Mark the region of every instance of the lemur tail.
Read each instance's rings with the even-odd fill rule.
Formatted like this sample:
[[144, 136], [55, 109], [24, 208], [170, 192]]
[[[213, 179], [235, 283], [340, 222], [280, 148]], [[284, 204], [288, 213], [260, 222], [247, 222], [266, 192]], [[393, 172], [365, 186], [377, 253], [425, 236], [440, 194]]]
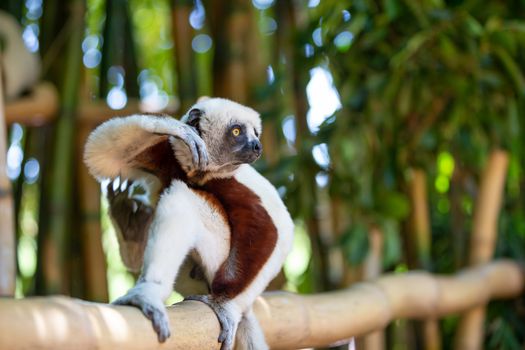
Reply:
[[268, 350], [269, 348], [265, 340], [265, 338], [259, 323], [254, 314], [251, 308], [244, 313], [242, 318], [239, 324], [236, 335], [236, 343], [235, 350]]

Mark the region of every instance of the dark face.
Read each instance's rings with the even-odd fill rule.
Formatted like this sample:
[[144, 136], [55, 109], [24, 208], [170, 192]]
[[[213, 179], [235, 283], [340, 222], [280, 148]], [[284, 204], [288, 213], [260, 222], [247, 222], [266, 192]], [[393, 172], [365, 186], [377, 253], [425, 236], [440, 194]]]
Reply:
[[253, 129], [250, 131], [246, 125], [233, 124], [227, 128], [223, 136], [225, 149], [223, 150], [228, 157], [230, 162], [235, 164], [252, 163], [258, 159], [262, 153], [262, 146], [257, 134]]
[[228, 124], [220, 124], [217, 119], [207, 119], [203, 112], [198, 109], [192, 109], [188, 114], [186, 123], [194, 128], [202, 138], [206, 144], [210, 159], [209, 168], [214, 169], [229, 169], [233, 166], [236, 167], [241, 164], [247, 164], [252, 163], [258, 159], [262, 152], [262, 146], [259, 140], [259, 135], [254, 126], [249, 123], [231, 120]]

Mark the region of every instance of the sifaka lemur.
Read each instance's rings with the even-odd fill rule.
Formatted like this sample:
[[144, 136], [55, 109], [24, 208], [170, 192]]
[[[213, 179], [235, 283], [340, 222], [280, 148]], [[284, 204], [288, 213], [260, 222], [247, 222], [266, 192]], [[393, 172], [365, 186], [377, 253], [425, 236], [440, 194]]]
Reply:
[[[141, 274], [135, 286], [114, 303], [138, 306], [152, 322], [161, 342], [171, 335], [164, 302], [172, 291], [174, 282], [187, 256], [197, 263], [208, 286], [209, 294], [189, 296], [185, 299], [203, 301], [215, 311], [221, 325], [221, 332], [218, 339], [222, 349], [232, 349], [235, 341], [237, 349], [267, 349], [264, 336], [252, 310], [253, 303], [279, 271], [291, 247], [293, 235], [293, 222], [274, 186], [248, 164], [259, 158], [262, 150], [259, 138], [261, 123], [259, 114], [252, 109], [225, 99], [213, 98], [196, 103], [180, 121], [167, 117], [137, 115], [109, 120], [93, 131], [86, 144], [85, 160], [92, 174], [99, 180], [118, 178], [144, 182], [152, 192], [161, 193], [156, 205], [143, 201], [125, 202], [109, 187], [110, 213], [120, 232], [121, 253], [128, 266], [135, 269], [143, 261]], [[174, 287], [179, 290], [177, 281]]]

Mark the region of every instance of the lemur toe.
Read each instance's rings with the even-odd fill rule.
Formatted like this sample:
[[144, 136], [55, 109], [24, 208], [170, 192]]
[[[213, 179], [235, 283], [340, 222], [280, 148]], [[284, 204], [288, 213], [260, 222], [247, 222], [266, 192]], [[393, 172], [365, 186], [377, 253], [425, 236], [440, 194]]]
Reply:
[[221, 350], [233, 350], [236, 326], [236, 322], [230, 317], [230, 315], [220, 302], [218, 302], [208, 295], [189, 295], [184, 300], [200, 301], [206, 304], [213, 310], [217, 317], [221, 327], [221, 330], [218, 337], [218, 340], [221, 344]]

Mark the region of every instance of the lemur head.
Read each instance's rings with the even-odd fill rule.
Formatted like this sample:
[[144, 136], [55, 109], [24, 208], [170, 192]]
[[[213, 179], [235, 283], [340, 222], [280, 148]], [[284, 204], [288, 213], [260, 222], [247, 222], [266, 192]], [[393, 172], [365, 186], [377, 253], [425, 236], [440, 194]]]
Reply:
[[187, 114], [182, 117], [181, 121], [193, 127], [205, 142], [209, 157], [209, 163], [206, 172], [215, 177], [227, 176], [242, 164], [251, 163], [258, 159], [262, 152], [262, 146], [259, 138], [261, 131], [261, 122], [259, 114], [254, 110], [250, 108], [229, 100], [220, 98], [209, 98], [200, 101], [190, 108]]

